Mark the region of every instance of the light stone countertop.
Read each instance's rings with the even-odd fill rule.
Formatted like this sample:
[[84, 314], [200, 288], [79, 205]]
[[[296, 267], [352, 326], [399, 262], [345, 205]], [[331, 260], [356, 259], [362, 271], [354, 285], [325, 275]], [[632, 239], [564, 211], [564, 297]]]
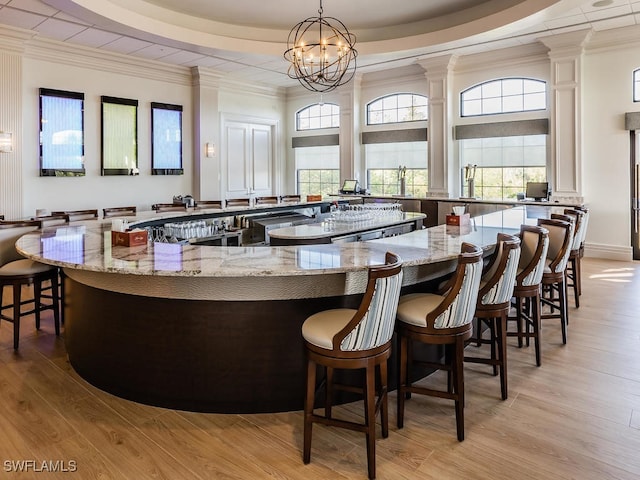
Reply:
[[551, 208], [522, 206], [472, 219], [470, 226], [458, 227], [442, 225], [397, 236], [362, 242], [334, 244], [273, 247], [267, 246], [222, 247], [156, 243], [138, 247], [112, 247], [107, 223], [91, 222], [46, 228], [41, 232], [28, 234], [19, 239], [16, 245], [21, 254], [38, 261], [70, 269], [97, 272], [149, 276], [210, 277], [241, 277], [302, 276], [358, 272], [372, 265], [383, 263], [385, 251], [392, 251], [401, 257], [405, 266], [424, 265], [456, 259], [462, 242], [470, 242], [486, 249], [493, 248], [498, 231], [516, 233], [522, 223], [535, 223], [537, 217], [547, 217]]
[[372, 218], [366, 221], [342, 222], [332, 222], [330, 217], [319, 223], [305, 224], [275, 229], [269, 231], [269, 236], [273, 238], [300, 240], [310, 240], [338, 236], [368, 230], [373, 230], [385, 227], [390, 227], [426, 218], [426, 214], [411, 212], [400, 212], [402, 216], [396, 219], [382, 218]]

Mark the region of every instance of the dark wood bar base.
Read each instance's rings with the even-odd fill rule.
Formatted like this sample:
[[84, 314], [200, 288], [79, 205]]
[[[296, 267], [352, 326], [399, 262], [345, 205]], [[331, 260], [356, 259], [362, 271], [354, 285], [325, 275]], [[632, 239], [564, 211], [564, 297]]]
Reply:
[[[224, 413], [253, 413], [302, 410], [305, 387], [305, 366], [301, 327], [308, 315], [330, 308], [354, 308], [360, 303], [360, 295], [277, 301], [216, 301], [171, 299], [124, 294], [88, 286], [66, 277], [66, 308], [65, 340], [70, 362], [76, 371], [86, 380], [95, 386], [120, 397], [150, 405], [189, 411]], [[395, 388], [395, 357], [389, 364], [390, 388]], [[336, 399], [336, 404], [354, 400], [353, 394]], [[355, 382], [359, 378], [345, 378], [344, 381]], [[428, 371], [416, 372], [416, 376], [424, 376]], [[430, 351], [427, 356], [439, 355], [437, 351]]]

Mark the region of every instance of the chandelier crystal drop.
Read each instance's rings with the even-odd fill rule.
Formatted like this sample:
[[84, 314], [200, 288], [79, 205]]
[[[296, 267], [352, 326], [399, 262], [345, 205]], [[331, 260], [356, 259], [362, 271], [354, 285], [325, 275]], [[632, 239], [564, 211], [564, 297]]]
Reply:
[[357, 52], [354, 47], [356, 38], [354, 34], [350, 33], [342, 22], [332, 17], [323, 17], [322, 0], [320, 0], [319, 16], [307, 18], [295, 25], [289, 34], [287, 45], [288, 49], [284, 53], [285, 59], [290, 63], [287, 74], [290, 78], [298, 80], [306, 89], [316, 92], [328, 92], [350, 81], [355, 74]]

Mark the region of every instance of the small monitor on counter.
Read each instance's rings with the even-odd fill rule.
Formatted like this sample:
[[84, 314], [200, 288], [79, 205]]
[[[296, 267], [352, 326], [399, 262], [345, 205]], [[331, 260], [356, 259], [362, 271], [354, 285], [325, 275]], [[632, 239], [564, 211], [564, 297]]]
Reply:
[[357, 193], [359, 192], [358, 181], [354, 179], [346, 179], [348, 180], [344, 180], [342, 187], [340, 190], [340, 193]]
[[534, 199], [536, 201], [544, 201], [548, 200], [549, 192], [549, 186], [548, 182], [527, 182], [526, 187], [526, 197], [530, 199]]

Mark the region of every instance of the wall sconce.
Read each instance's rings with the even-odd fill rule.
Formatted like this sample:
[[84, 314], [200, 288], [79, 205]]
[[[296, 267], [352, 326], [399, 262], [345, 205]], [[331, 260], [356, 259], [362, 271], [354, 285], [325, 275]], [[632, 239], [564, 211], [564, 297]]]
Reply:
[[211, 158], [215, 156], [215, 144], [207, 142], [206, 144], [205, 142], [205, 156], [209, 158]]
[[9, 153], [13, 152], [13, 134], [9, 132], [0, 132], [0, 152], [5, 153]]

